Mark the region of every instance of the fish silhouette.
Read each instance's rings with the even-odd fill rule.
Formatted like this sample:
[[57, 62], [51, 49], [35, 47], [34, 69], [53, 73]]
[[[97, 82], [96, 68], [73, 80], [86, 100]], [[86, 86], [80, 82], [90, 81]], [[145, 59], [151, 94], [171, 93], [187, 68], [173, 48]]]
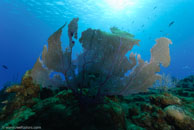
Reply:
[[176, 22], [174, 21], [173, 21], [169, 23], [169, 27], [170, 27]]
[[8, 70], [8, 67], [6, 65], [2, 65], [3, 68], [7, 70]]

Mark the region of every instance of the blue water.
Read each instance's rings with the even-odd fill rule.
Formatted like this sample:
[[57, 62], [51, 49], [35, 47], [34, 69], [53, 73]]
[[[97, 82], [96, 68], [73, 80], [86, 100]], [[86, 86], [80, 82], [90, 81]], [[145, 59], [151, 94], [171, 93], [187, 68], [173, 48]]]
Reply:
[[[150, 49], [155, 43], [155, 39], [166, 36], [171, 39], [174, 44], [170, 46], [171, 64], [168, 68], [162, 68], [162, 72], [167, 73], [178, 78], [183, 78], [189, 75], [194, 75], [194, 50], [194, 16], [193, 12], [194, 4], [194, 0], [113, 0], [38, 0], [0, 0], [0, 86], [9, 81], [19, 82], [25, 71], [31, 69], [42, 51], [44, 44], [47, 44], [48, 37], [66, 22], [70, 22], [72, 18], [79, 17], [79, 32], [78, 36], [80, 37], [82, 31], [88, 28], [98, 28], [104, 31], [109, 31], [109, 27], [116, 26], [121, 29], [129, 32], [135, 35], [136, 38], [141, 40], [140, 47], [135, 47], [132, 52], [140, 53], [144, 60], [150, 60]], [[77, 40], [73, 56], [75, 56], [83, 50]], [[64, 43], [63, 48], [68, 44], [66, 29], [64, 31], [62, 38], [62, 42]], [[173, 21], [176, 22], [169, 28], [169, 23]], [[2, 65], [6, 65], [8, 69], [3, 68]]]

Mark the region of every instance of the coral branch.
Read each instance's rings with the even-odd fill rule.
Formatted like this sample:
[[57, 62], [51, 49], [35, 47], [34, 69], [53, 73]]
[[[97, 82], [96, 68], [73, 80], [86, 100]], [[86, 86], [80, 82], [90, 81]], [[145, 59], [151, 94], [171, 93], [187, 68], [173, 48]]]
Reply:
[[156, 73], [156, 72], [160, 72], [160, 66], [158, 65], [162, 64], [165, 68], [166, 67], [168, 66], [170, 62], [169, 49], [169, 44], [173, 44], [172, 43], [169, 39], [165, 38], [160, 38], [156, 40], [157, 44], [151, 49], [151, 58], [150, 63], [145, 63], [141, 58], [139, 54], [138, 59], [139, 64], [131, 73], [128, 78], [128, 82], [127, 84], [122, 91], [122, 95], [125, 95], [133, 93], [142, 92], [146, 92], [148, 88], [152, 86], [153, 83], [157, 80], [161, 78], [161, 76], [157, 74]]

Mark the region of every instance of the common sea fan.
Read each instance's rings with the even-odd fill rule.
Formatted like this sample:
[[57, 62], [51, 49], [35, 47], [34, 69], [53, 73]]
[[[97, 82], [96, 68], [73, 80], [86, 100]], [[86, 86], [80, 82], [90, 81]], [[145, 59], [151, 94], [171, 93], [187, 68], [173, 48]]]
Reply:
[[[149, 62], [145, 62], [142, 60], [140, 55], [130, 54], [129, 59], [125, 54], [132, 49], [134, 45], [139, 45], [139, 40], [135, 39], [133, 35], [128, 33], [129, 32], [122, 31], [115, 27], [111, 28], [111, 33], [104, 32], [100, 30], [96, 30], [90, 28], [83, 32], [81, 37], [79, 40], [82, 46], [84, 51], [78, 56], [76, 60], [72, 60], [72, 49], [74, 46], [73, 36], [77, 40], [78, 18], [74, 18], [68, 26], [69, 47], [63, 53], [60, 39], [62, 31], [66, 24], [49, 37], [48, 44], [48, 50], [46, 46], [44, 46], [41, 58], [39, 57], [36, 63], [31, 71], [31, 75], [35, 82], [45, 87], [52, 86], [56, 88], [63, 85], [75, 91], [80, 92], [84, 89], [91, 95], [126, 95], [134, 93], [142, 92], [146, 92], [149, 87], [157, 80], [162, 77], [156, 73], [160, 71], [160, 64], [166, 67], [170, 64], [169, 45], [173, 42], [166, 38], [160, 38], [156, 40], [156, 44], [151, 50], [151, 58]], [[60, 75], [55, 75], [53, 79], [48, 76], [53, 72], [59, 72], [63, 74], [65, 78], [65, 82], [61, 80]], [[129, 76], [124, 75], [130, 70], [132, 70]]]

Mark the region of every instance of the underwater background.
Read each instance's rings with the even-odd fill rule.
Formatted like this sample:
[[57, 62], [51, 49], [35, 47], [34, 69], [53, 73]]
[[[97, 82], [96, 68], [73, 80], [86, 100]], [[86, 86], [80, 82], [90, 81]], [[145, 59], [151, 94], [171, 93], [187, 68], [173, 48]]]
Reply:
[[[27, 70], [31, 69], [40, 55], [44, 44], [47, 44], [48, 37], [66, 22], [70, 22], [75, 17], [79, 17], [79, 22], [78, 37], [80, 37], [82, 31], [88, 28], [98, 29], [109, 32], [111, 27], [115, 27], [134, 34], [136, 39], [140, 39], [140, 47], [136, 46], [131, 50], [135, 53], [141, 54], [143, 60], [150, 60], [150, 49], [155, 44], [155, 40], [160, 37], [167, 37], [171, 39], [173, 43], [170, 47], [171, 62], [169, 68], [162, 69], [161, 73], [165, 73], [177, 78], [181, 79], [187, 76], [194, 74], [194, 64], [193, 60], [194, 54], [193, 50], [194, 46], [194, 16], [193, 14], [194, 0], [163, 0], [165, 1], [157, 0], [40, 0], [1, 0], [0, 3], [0, 79], [0, 88], [8, 81], [15, 82], [20, 82], [23, 75]], [[76, 40], [76, 45], [73, 49], [73, 58], [83, 51], [81, 45], [77, 43], [80, 41]], [[62, 37], [62, 41], [66, 45], [61, 47], [65, 49], [68, 44], [67, 31], [63, 31]]]
[[194, 2], [191, 0], [166, 0], [162, 1], [156, 0], [0, 0], [0, 130], [31, 129], [54, 130], [194, 130], [194, 54], [193, 50], [194, 46], [194, 24], [193, 12]]

